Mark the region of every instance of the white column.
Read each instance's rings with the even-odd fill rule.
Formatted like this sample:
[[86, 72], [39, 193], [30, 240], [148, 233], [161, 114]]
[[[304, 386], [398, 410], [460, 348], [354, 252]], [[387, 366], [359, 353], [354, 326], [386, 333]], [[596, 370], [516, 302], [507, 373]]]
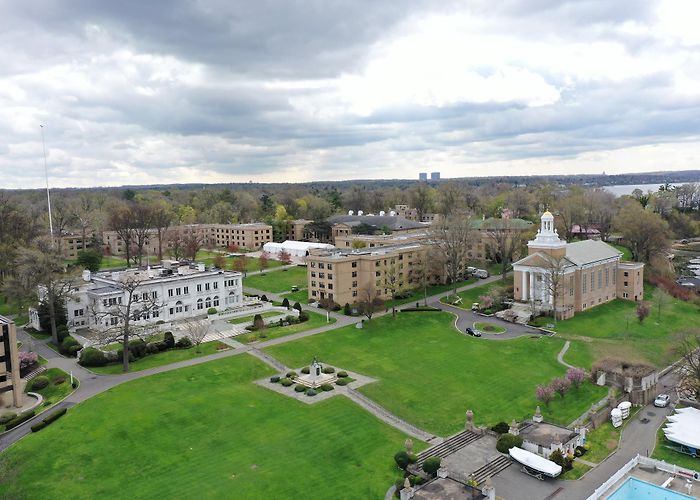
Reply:
[[522, 300], [527, 302], [528, 298], [528, 291], [529, 285], [527, 281], [527, 272], [523, 270], [522, 275], [522, 288], [521, 286], [522, 294]]
[[534, 300], [536, 299], [535, 294], [535, 285], [534, 274], [531, 270], [529, 273], [530, 283], [529, 300]]

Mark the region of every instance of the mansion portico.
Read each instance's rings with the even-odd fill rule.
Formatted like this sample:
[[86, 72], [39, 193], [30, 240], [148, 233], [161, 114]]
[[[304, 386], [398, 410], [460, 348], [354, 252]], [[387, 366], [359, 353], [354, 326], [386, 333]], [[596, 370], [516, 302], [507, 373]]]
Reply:
[[540, 310], [551, 311], [554, 305], [554, 295], [556, 291], [556, 307], [557, 317], [563, 319], [570, 318], [576, 313], [618, 298], [636, 301], [643, 299], [643, 264], [634, 262], [621, 262], [622, 253], [613, 247], [601, 241], [591, 240], [569, 243], [560, 238], [554, 226], [554, 216], [548, 211], [541, 216], [541, 226], [534, 240], [528, 241], [528, 256], [514, 263], [514, 296], [517, 301], [533, 304]]

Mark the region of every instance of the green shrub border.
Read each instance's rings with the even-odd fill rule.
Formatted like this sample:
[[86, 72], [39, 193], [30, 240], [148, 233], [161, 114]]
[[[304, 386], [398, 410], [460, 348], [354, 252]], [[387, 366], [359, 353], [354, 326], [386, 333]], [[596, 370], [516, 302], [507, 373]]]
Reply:
[[37, 432], [55, 421], [62, 416], [67, 412], [67, 408], [63, 408], [42, 419], [42, 421], [30, 427], [32, 432]]

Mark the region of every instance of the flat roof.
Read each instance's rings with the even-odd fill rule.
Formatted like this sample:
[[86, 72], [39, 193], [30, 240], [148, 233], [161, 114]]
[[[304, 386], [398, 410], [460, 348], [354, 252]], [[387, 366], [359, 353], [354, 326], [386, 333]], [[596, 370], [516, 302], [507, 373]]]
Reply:
[[566, 443], [577, 436], [579, 434], [570, 429], [546, 422], [536, 423], [538, 422], [529, 422], [519, 429], [519, 434], [522, 438], [535, 444], [548, 447], [553, 444], [562, 444]]

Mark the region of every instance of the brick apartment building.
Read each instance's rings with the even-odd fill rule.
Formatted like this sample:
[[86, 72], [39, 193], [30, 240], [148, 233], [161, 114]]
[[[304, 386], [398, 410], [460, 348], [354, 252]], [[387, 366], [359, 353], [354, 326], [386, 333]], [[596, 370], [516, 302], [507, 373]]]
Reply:
[[22, 407], [23, 403], [23, 385], [20, 375], [16, 331], [16, 327], [14, 321], [0, 315], [0, 361], [3, 361], [0, 365], [0, 409], [12, 407]]
[[77, 258], [79, 251], [93, 247], [94, 233], [88, 231], [84, 242], [81, 234], [71, 233], [53, 237], [55, 247], [59, 250], [64, 259], [73, 260]]

